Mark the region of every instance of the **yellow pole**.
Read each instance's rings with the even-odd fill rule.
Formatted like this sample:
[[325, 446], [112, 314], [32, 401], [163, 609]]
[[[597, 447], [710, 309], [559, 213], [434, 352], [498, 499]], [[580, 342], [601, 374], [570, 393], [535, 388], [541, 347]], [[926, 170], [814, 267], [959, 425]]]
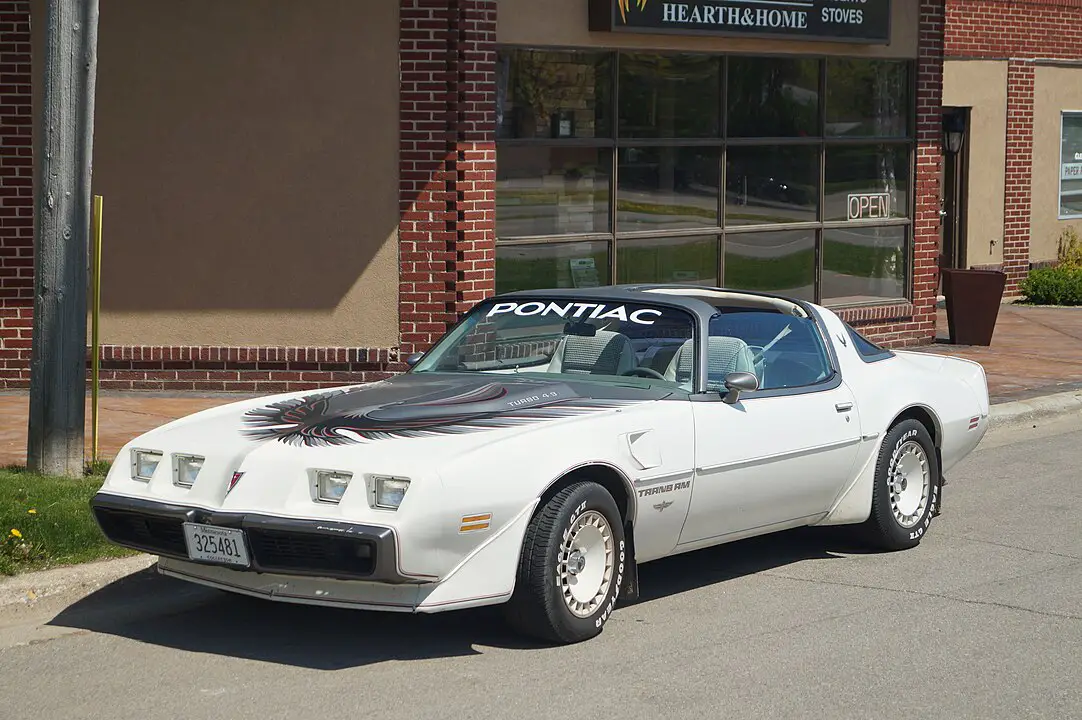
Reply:
[[103, 197], [96, 194], [93, 198], [92, 233], [94, 248], [92, 278], [92, 441], [92, 462], [96, 464], [98, 459], [99, 375], [100, 367], [99, 322], [100, 312], [101, 259], [102, 241], [102, 219]]

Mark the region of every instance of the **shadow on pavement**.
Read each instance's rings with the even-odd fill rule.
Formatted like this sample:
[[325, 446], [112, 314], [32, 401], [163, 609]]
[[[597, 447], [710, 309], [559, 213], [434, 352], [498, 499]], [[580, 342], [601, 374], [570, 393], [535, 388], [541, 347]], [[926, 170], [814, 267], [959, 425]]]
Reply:
[[[370, 612], [280, 603], [213, 590], [159, 575], [154, 566], [110, 584], [65, 609], [48, 624], [83, 629], [191, 652], [207, 653], [322, 670], [344, 669], [380, 662], [478, 655], [477, 646], [526, 649], [543, 647], [519, 636], [504, 625], [499, 606], [429, 615]], [[857, 552], [840, 528], [804, 528], [685, 554], [643, 565], [640, 569], [641, 596], [637, 604], [661, 602], [667, 597], [804, 560], [840, 557], [837, 553]], [[621, 612], [615, 612], [613, 622], [619, 622]]]

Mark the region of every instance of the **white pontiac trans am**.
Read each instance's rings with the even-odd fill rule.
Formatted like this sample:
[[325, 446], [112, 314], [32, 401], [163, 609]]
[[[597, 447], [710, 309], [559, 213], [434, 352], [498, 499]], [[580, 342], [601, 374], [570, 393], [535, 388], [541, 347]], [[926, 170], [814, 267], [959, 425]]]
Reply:
[[886, 350], [870, 343], [823, 306], [771, 295], [683, 285], [644, 285], [510, 293], [482, 302], [424, 356], [412, 356], [408, 373], [375, 383], [247, 400], [187, 416], [142, 435], [124, 447], [91, 505], [102, 531], [114, 543], [158, 555], [160, 573], [221, 589], [283, 601], [368, 609], [430, 613], [500, 603], [518, 630], [555, 643], [577, 642], [599, 634], [618, 601], [637, 596], [637, 565], [671, 555], [798, 526], [848, 524], [879, 549], [896, 550], [917, 546], [941, 508], [944, 473], [975, 448], [988, 428], [989, 400], [985, 373], [978, 363], [931, 354]]

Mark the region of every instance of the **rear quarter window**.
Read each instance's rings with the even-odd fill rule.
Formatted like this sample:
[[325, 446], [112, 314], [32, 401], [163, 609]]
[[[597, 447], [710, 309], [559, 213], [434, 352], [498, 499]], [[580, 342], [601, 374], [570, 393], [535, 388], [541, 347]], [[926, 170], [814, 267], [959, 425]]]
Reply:
[[866, 362], [874, 362], [883, 360], [894, 357], [894, 353], [888, 349], [879, 346], [866, 338], [846, 323], [846, 328], [856, 350], [862, 359]]

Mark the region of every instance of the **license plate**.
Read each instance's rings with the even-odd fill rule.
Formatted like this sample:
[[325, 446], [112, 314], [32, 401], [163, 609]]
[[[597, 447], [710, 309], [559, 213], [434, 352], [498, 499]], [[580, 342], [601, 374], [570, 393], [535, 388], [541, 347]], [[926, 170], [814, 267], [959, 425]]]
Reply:
[[243, 530], [228, 528], [191, 523], [183, 523], [189, 557], [194, 560], [245, 567], [250, 565]]

